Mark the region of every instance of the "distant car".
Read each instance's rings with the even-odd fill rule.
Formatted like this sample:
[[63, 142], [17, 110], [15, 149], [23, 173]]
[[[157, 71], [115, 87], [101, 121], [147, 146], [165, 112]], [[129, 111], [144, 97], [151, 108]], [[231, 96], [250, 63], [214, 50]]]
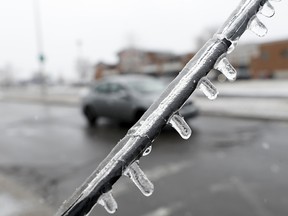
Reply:
[[[151, 77], [139, 75], [119, 75], [117, 76], [113, 76], [107, 77], [93, 84], [84, 96], [82, 96], [82, 107], [83, 113], [87, 120], [90, 126], [94, 126], [99, 116], [100, 117], [106, 117], [114, 119], [121, 122], [135, 123], [149, 107], [158, 96], [160, 96], [161, 92], [165, 89], [166, 85], [158, 79]], [[190, 98], [183, 107], [180, 112], [184, 117], [189, 118], [196, 116], [198, 114], [198, 110]]]

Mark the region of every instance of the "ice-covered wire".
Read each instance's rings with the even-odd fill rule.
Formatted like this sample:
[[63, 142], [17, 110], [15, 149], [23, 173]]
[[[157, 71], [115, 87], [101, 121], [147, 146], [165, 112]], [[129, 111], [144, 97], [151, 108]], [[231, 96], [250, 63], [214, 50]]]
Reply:
[[139, 167], [139, 159], [151, 151], [151, 144], [160, 133], [162, 129], [165, 125], [170, 124], [184, 139], [188, 139], [191, 134], [191, 130], [182, 116], [178, 112], [197, 87], [210, 99], [216, 99], [218, 92], [214, 86], [206, 77], [210, 70], [215, 69], [220, 71], [230, 80], [236, 80], [236, 71], [229, 62], [226, 57], [227, 53], [232, 52], [242, 34], [249, 28], [259, 36], [264, 36], [267, 31], [266, 27], [260, 22], [257, 16], [259, 12], [266, 16], [270, 17], [274, 15], [274, 11], [273, 7], [268, 0], [243, 0], [226, 22], [216, 33], [187, 64], [156, 101], [150, 107], [139, 120], [118, 143], [85, 182], [76, 191], [68, 201], [65, 201], [56, 214], [58, 216], [83, 216], [89, 214], [93, 206], [97, 203], [105, 207], [108, 212], [113, 213], [117, 210], [117, 204], [112, 195], [112, 187], [117, 180], [123, 175], [128, 176], [136, 185], [144, 195], [148, 196], [153, 193], [154, 186]]

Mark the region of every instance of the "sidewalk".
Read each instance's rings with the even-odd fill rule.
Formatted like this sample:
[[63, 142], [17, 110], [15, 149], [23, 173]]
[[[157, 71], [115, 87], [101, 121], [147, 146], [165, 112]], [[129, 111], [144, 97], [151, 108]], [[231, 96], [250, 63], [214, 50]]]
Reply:
[[40, 216], [52, 216], [55, 212], [47, 206], [38, 198], [33, 194], [29, 192], [23, 187], [18, 184], [13, 180], [6, 176], [0, 174], [0, 215], [3, 216]]
[[199, 106], [201, 113], [208, 115], [212, 115], [245, 118], [255, 119], [272, 120], [281, 120], [288, 121], [288, 80], [252, 80], [246, 81], [227, 82], [215, 84], [219, 92], [218, 98], [213, 101], [209, 101], [201, 92], [197, 91], [195, 97], [195, 103]]
[[68, 87], [62, 86], [64, 87], [51, 87], [47, 88], [45, 92], [41, 92], [41, 87], [33, 86], [29, 86], [31, 87], [18, 87], [12, 88], [0, 89], [0, 101], [22, 102], [41, 103], [53, 104], [68, 105], [78, 105], [79, 103], [80, 96], [83, 90], [83, 88]]
[[284, 98], [288, 99], [288, 80], [241, 80], [239, 81], [232, 82], [216, 83], [215, 85], [218, 89], [220, 93], [219, 96], [222, 97], [236, 97], [257, 98], [264, 98], [268, 99], [272, 98], [273, 99], [277, 98], [281, 99]]
[[205, 115], [218, 116], [228, 117], [245, 118], [254, 119], [271, 120], [275, 120], [288, 121], [288, 98], [284, 99], [279, 99], [269, 98], [271, 99], [262, 98], [254, 99], [256, 98], [232, 97], [220, 97], [214, 101], [210, 101], [203, 97], [195, 97], [195, 103], [199, 108], [201, 113]]

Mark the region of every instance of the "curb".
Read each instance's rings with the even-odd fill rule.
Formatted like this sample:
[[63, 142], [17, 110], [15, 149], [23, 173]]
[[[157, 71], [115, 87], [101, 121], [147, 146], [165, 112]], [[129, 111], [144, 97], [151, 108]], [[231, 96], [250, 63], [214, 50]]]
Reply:
[[233, 118], [251, 120], [255, 120], [272, 121], [279, 121], [288, 122], [288, 117], [282, 117], [267, 115], [268, 116], [262, 115], [251, 115], [243, 113], [232, 113], [217, 111], [200, 111], [200, 115], [216, 117]]
[[4, 98], [0, 98], [0, 102], [18, 103], [23, 103], [40, 104], [51, 105], [68, 106], [79, 106], [80, 104], [81, 103], [76, 101], [62, 100], [57, 100], [49, 99], [47, 100], [39, 98], [14, 98], [2, 97]]
[[[261, 94], [257, 93], [253, 94], [249, 93], [244, 93], [242, 92], [241, 94], [235, 93], [224, 93], [220, 92], [218, 96], [218, 98], [242, 98], [261, 99], [288, 99], [288, 95], [286, 94], [281, 94], [283, 95], [276, 93], [278, 94], [269, 93]], [[196, 93], [195, 96], [201, 98], [207, 97], [205, 95], [198, 93]]]

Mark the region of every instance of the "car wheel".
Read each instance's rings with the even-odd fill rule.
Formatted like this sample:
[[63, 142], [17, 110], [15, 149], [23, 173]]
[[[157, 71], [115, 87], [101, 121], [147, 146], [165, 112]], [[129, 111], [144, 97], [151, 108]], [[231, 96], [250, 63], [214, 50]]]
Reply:
[[88, 106], [84, 108], [83, 111], [84, 114], [86, 118], [87, 122], [90, 127], [92, 127], [96, 125], [97, 117], [97, 116], [91, 107]]

